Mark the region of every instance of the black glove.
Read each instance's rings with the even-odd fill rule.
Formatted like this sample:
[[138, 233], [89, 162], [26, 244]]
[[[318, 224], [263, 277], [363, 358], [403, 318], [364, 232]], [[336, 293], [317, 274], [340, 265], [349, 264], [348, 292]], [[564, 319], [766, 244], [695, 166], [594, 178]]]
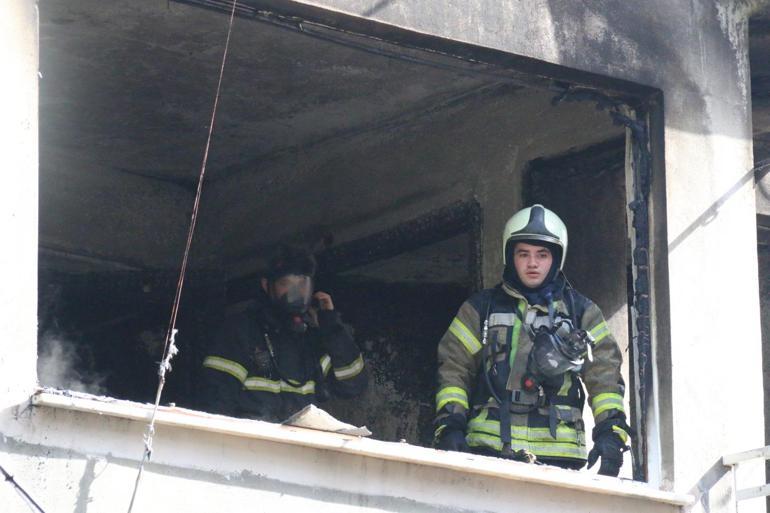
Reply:
[[468, 452], [469, 448], [465, 439], [466, 433], [465, 433], [467, 421], [464, 414], [456, 413], [452, 413], [438, 421], [439, 426], [436, 430], [434, 444], [438, 449], [452, 451]]
[[620, 413], [615, 417], [606, 419], [595, 426], [592, 435], [594, 443], [592, 450], [588, 453], [587, 468], [591, 468], [601, 456], [601, 463], [598, 474], [608, 476], [617, 477], [623, 462], [623, 453], [629, 449], [625, 442], [633, 432], [626, 423], [624, 414]]

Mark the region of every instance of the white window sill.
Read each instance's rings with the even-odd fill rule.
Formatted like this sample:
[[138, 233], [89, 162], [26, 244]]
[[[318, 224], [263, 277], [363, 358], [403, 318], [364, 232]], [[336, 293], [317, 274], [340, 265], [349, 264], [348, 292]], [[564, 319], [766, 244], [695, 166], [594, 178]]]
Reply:
[[[537, 466], [470, 454], [442, 451], [401, 443], [387, 442], [260, 421], [233, 418], [175, 407], [159, 407], [155, 424], [211, 432], [231, 436], [265, 440], [273, 442], [323, 449], [372, 458], [454, 470], [459, 472], [468, 473], [621, 497], [638, 499], [680, 506], [691, 505], [694, 500], [693, 496], [654, 489], [643, 483], [544, 466]], [[149, 422], [152, 412], [152, 405], [83, 394], [39, 389], [30, 399], [34, 406], [62, 409], [145, 422]]]

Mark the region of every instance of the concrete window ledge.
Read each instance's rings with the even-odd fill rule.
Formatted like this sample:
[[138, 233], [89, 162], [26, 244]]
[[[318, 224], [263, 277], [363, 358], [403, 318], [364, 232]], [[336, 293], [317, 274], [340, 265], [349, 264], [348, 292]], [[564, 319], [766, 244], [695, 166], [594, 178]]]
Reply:
[[[156, 425], [209, 432], [234, 437], [262, 440], [283, 444], [340, 452], [368, 458], [401, 462], [419, 466], [447, 469], [465, 473], [581, 491], [666, 504], [681, 507], [691, 505], [695, 499], [690, 495], [657, 490], [643, 483], [544, 466], [536, 466], [494, 458], [461, 453], [447, 452], [401, 443], [387, 442], [260, 421], [233, 418], [175, 407], [160, 407], [156, 417]], [[103, 415], [148, 423], [152, 413], [152, 405], [70, 392], [40, 390], [31, 397], [33, 406], [69, 410], [88, 414]]]

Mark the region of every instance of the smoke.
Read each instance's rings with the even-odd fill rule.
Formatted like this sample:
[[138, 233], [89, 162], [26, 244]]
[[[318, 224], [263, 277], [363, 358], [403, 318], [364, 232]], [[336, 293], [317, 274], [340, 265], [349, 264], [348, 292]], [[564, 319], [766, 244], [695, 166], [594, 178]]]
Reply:
[[63, 337], [54, 334], [46, 333], [39, 339], [37, 367], [38, 375], [38, 382], [43, 386], [98, 395], [107, 395], [107, 390], [104, 385], [106, 377], [88, 369], [80, 355], [74, 343]]

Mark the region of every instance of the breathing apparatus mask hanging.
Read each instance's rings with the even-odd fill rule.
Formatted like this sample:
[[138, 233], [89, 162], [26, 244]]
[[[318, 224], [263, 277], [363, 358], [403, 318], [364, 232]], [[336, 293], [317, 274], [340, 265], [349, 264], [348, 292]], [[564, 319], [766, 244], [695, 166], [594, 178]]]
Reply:
[[527, 365], [527, 373], [523, 379], [523, 387], [527, 390], [532, 390], [545, 383], [557, 382], [560, 377], [569, 372], [580, 372], [586, 360], [593, 361], [592, 351], [594, 340], [590, 333], [584, 330], [576, 328], [571, 320], [561, 318], [555, 319], [552, 305], [549, 306], [550, 325], [544, 325], [532, 330], [533, 347], [529, 355]]
[[276, 279], [271, 285], [271, 295], [274, 302], [285, 315], [288, 320], [288, 327], [292, 332], [302, 333], [306, 331], [311, 320], [309, 309], [311, 304], [313, 288], [312, 277], [304, 275], [289, 274]]

